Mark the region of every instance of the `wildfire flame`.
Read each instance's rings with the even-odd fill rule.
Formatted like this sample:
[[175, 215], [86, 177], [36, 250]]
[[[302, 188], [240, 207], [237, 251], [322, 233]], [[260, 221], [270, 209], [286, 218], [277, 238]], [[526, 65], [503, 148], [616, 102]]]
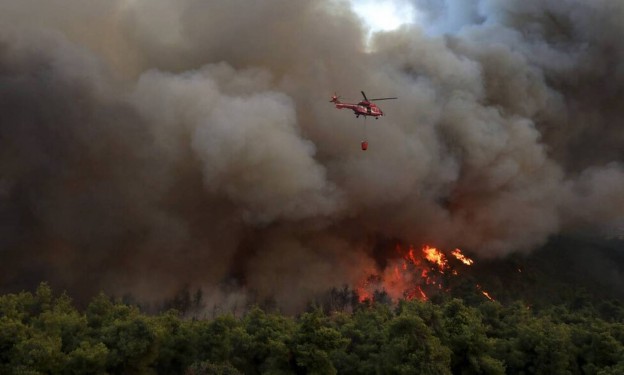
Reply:
[[[425, 245], [419, 253], [413, 245], [407, 249], [397, 244], [395, 257], [389, 260], [387, 265], [382, 272], [373, 270], [356, 288], [360, 302], [373, 300], [376, 292], [384, 292], [393, 300], [405, 299], [410, 300], [414, 299], [425, 300], [429, 299], [428, 293], [443, 290], [448, 281], [447, 277], [453, 277], [459, 274], [458, 270], [451, 267], [444, 253], [434, 247]], [[449, 253], [465, 266], [472, 266], [474, 261], [462, 253], [461, 249], [455, 249]], [[477, 284], [476, 288], [487, 298], [493, 301], [492, 297]], [[451, 276], [444, 276], [448, 269]]]
[[487, 298], [491, 301], [495, 301], [494, 300], [491, 296], [487, 291], [482, 290], [481, 286], [478, 283], [477, 285], [477, 289]]
[[451, 254], [457, 258], [459, 260], [466, 265], [470, 266], [471, 265], [475, 262], [474, 261], [466, 256], [461, 252], [461, 250], [456, 248], [456, 249], [451, 252]]
[[447, 261], [443, 253], [433, 247], [425, 246], [422, 250], [424, 254], [426, 259], [431, 262], [438, 265], [441, 271], [448, 267]]

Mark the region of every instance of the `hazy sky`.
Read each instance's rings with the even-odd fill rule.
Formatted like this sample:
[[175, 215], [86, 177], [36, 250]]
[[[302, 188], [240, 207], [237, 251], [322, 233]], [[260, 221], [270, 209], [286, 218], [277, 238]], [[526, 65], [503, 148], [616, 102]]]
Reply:
[[365, 22], [372, 32], [393, 30], [404, 24], [412, 23], [417, 17], [416, 11], [409, 0], [386, 0], [382, 1], [368, 0], [351, 0], [352, 6], [354, 10], [358, 15]]

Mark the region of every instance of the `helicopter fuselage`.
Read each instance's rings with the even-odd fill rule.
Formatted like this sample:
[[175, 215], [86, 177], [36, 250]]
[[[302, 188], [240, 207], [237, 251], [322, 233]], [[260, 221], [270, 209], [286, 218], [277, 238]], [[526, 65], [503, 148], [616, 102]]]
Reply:
[[362, 116], [371, 116], [376, 118], [376, 119], [383, 115], [383, 111], [375, 104], [368, 101], [362, 101], [356, 104], [346, 103], [341, 103], [339, 102], [335, 104], [336, 108], [341, 109], [351, 109], [357, 117]]

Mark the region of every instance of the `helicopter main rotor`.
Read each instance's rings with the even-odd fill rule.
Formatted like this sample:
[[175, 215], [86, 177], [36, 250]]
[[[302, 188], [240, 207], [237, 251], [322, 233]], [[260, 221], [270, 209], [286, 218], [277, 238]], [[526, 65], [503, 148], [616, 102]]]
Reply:
[[363, 96], [365, 100], [365, 101], [369, 102], [374, 101], [388, 100], [395, 99], [399, 99], [396, 97], [390, 97], [378, 98], [374, 98], [369, 100], [364, 92], [365, 91], [361, 91], [361, 93]]

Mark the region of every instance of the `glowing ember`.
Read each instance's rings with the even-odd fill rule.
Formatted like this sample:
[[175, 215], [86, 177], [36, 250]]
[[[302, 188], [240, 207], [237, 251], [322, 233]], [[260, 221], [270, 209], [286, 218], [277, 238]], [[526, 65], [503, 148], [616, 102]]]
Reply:
[[428, 298], [420, 286], [418, 286], [413, 290], [409, 291], [405, 296], [406, 300], [411, 300], [415, 298], [417, 298], [425, 302]]
[[494, 301], [493, 297], [486, 291], [482, 290], [481, 286], [478, 283], [476, 286], [479, 291], [481, 291], [482, 294], [491, 301]]
[[369, 276], [364, 280], [360, 284], [356, 289], [358, 296], [358, 301], [361, 303], [367, 300], [371, 301], [373, 300], [374, 290], [377, 290], [381, 280], [379, 274], [378, 276], [372, 268], [367, 272]]
[[495, 300], [490, 296], [488, 292], [484, 291], [482, 291], [482, 294], [490, 300], [493, 301]]
[[416, 265], [417, 265], [420, 263], [416, 258], [414, 252], [414, 247], [412, 246], [410, 246], [410, 249], [408, 253], [408, 257], [411, 262]]
[[363, 288], [358, 288], [357, 293], [358, 291], [358, 302], [361, 303], [365, 302], [367, 300], [371, 301], [373, 296], [374, 295], [367, 290]]
[[475, 262], [474, 261], [463, 254], [460, 249], [456, 249], [451, 252], [451, 254], [454, 256], [459, 260], [466, 265], [471, 265]]

